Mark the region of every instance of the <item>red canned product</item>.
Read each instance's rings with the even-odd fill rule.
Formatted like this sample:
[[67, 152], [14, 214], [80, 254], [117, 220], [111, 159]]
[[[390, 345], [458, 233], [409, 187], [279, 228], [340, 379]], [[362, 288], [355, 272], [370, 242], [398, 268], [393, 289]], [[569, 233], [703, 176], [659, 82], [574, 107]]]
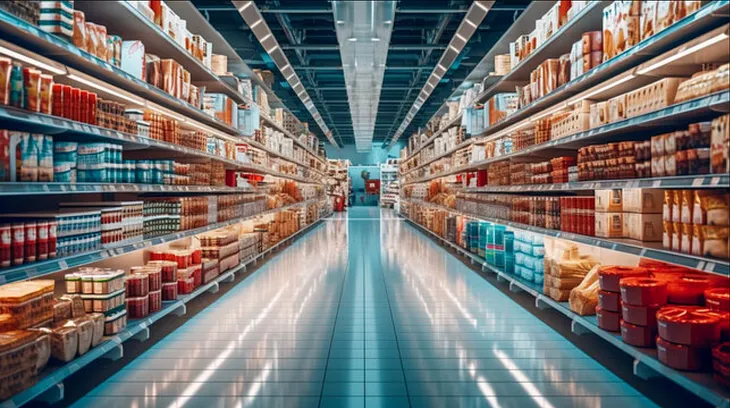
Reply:
[[10, 266], [12, 262], [12, 230], [11, 225], [7, 224], [2, 224], [0, 227], [0, 267], [6, 268]]
[[621, 279], [620, 284], [621, 297], [622, 302], [638, 306], [645, 306], [657, 304], [662, 305], [667, 304], [667, 282], [660, 280], [642, 277], [634, 277]]
[[153, 313], [157, 312], [161, 310], [162, 304], [162, 293], [160, 289], [156, 291], [150, 291], [149, 296], [149, 313]]
[[620, 325], [621, 321], [621, 314], [617, 312], [613, 312], [601, 309], [600, 307], [597, 307], [596, 311], [598, 326], [604, 330], [615, 332], [621, 331]]
[[658, 359], [664, 364], [675, 369], [686, 371], [696, 371], [705, 369], [709, 367], [712, 361], [711, 354], [711, 349], [707, 347], [694, 347], [681, 344], [675, 344], [658, 337], [656, 341]]
[[52, 115], [59, 117], [64, 117], [63, 90], [63, 84], [54, 83], [52, 87]]
[[202, 250], [199, 248], [192, 250], [191, 255], [191, 261], [193, 265], [197, 265], [202, 263]]
[[89, 123], [89, 92], [85, 90], [80, 90], [79, 109], [79, 121], [86, 123]]
[[630, 305], [630, 304], [623, 303], [621, 307], [623, 320], [627, 322], [635, 325], [657, 327], [656, 313], [661, 307], [661, 305], [639, 306]]
[[129, 298], [129, 296], [126, 300], [127, 312], [129, 318], [143, 318], [149, 315], [149, 300], [148, 296], [144, 296], [140, 297]]
[[635, 325], [622, 320], [621, 325], [621, 332], [622, 342], [639, 347], [652, 347], [655, 345], [656, 337], [656, 328], [654, 327]]
[[598, 306], [603, 310], [613, 312], [621, 312], [621, 307], [620, 294], [616, 292], [612, 292], [603, 290], [599, 290], [598, 295]]
[[160, 268], [161, 278], [161, 282], [175, 282], [177, 279], [177, 263], [173, 261], [158, 260], [160, 261], [152, 261], [148, 262], [148, 265], [158, 267]]
[[56, 254], [57, 234], [57, 221], [52, 221], [48, 223], [48, 258], [55, 258], [57, 253]]
[[601, 290], [620, 293], [620, 279], [634, 277], [648, 277], [650, 273], [649, 269], [640, 267], [622, 266], [617, 266], [605, 265], [598, 268], [599, 284]]
[[672, 304], [695, 305], [702, 305], [704, 301], [704, 292], [710, 288], [712, 283], [711, 279], [705, 275], [695, 274], [684, 274], [677, 279], [669, 280], [667, 286], [668, 298], [668, 302]]
[[89, 111], [88, 115], [89, 119], [89, 123], [95, 125], [97, 124], [97, 94], [90, 92], [89, 95], [88, 107]]
[[181, 294], [191, 294], [195, 287], [194, 284], [194, 279], [192, 278], [182, 280], [178, 280], [178, 293]]
[[12, 250], [12, 265], [22, 265], [24, 261], [25, 231], [25, 225], [22, 223], [16, 223], [11, 225], [12, 242], [11, 246]]
[[48, 259], [48, 247], [49, 233], [48, 229], [49, 227], [48, 222], [37, 222], [37, 260], [44, 260]]
[[717, 314], [704, 307], [690, 306], [665, 306], [658, 311], [656, 315], [658, 323], [658, 328], [659, 336], [668, 341], [675, 343], [696, 346], [708, 346], [713, 344], [720, 340], [720, 333], [721, 329], [720, 318]]
[[62, 89], [63, 111], [63, 117], [68, 119], [72, 119], [72, 113], [73, 107], [71, 106], [73, 102], [71, 92], [72, 94], [72, 87], [67, 85], [63, 85]]
[[704, 292], [706, 306], [711, 310], [716, 311], [725, 311], [730, 312], [730, 288], [726, 287], [720, 287], [707, 290]]
[[71, 113], [71, 119], [78, 121], [80, 120], [80, 113], [81, 109], [80, 104], [80, 89], [76, 88], [71, 88], [71, 106], [72, 104]]
[[166, 282], [162, 284], [162, 299], [165, 301], [172, 301], [177, 299], [178, 288], [178, 284], [177, 280], [172, 282]]
[[24, 256], [25, 262], [35, 262], [36, 260], [37, 231], [37, 224], [34, 222], [25, 222], [25, 229]]
[[134, 273], [127, 276], [126, 279], [126, 294], [127, 298], [140, 297], [146, 297], [149, 292], [149, 276], [145, 273]]

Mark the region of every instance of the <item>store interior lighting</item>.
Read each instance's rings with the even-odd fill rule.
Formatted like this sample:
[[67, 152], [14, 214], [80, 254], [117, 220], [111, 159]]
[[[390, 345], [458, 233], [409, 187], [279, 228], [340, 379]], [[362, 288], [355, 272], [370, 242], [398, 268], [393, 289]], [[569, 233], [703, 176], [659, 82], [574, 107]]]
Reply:
[[285, 79], [305, 106], [328, 140], [334, 147], [339, 147], [332, 135], [331, 131], [325, 123], [301, 82], [297, 74], [293, 69], [289, 61], [269, 27], [259, 9], [253, 1], [240, 1], [234, 0], [232, 2], [261, 45], [274, 62]]
[[418, 98], [414, 103], [409, 112], [393, 136], [391, 141], [386, 150], [390, 150], [395, 144], [406, 129], [427, 99], [435, 89], [438, 83], [452, 65], [478, 27], [484, 19], [493, 3], [493, 1], [474, 1], [466, 13], [465, 16], [440, 59], [423, 88]]
[[348, 98], [356, 148], [357, 152], [367, 152], [371, 150], [375, 126], [392, 28], [392, 24], [385, 22], [394, 20], [396, 1], [363, 1], [359, 2], [341, 1], [333, 1], [333, 12], [335, 20], [345, 22], [336, 26], [337, 36]]

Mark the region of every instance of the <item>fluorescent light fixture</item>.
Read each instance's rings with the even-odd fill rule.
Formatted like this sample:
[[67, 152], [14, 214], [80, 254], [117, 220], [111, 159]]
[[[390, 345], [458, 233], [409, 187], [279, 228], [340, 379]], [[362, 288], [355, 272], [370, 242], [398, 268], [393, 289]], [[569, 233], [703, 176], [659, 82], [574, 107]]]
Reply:
[[357, 38], [355, 37], [350, 37], [349, 36], [348, 41], [352, 42], [356, 42], [357, 40]]
[[457, 32], [456, 34], [455, 32], [455, 37], [459, 39], [465, 43], [468, 42], [468, 39], [467, 39]]
[[488, 12], [489, 11], [489, 7], [486, 6], [480, 3], [482, 2], [478, 1], [477, 1], [473, 4], [475, 4], [480, 8], [486, 12]]
[[254, 24], [249, 25], [249, 28], [252, 30], [262, 22], [263, 20], [264, 19], [260, 18], [258, 20], [253, 23]]
[[346, 23], [342, 20], [338, 20], [337, 19], [336, 24], [341, 25], [345, 24]]
[[152, 105], [153, 104], [147, 103], [147, 108], [155, 111], [161, 114], [169, 117], [178, 121], [182, 123], [186, 122], [186, 119], [180, 116], [178, 116], [168, 111], [163, 110]]
[[643, 68], [636, 73], [639, 75], [643, 75], [648, 73], [682, 58], [686, 56], [701, 50], [721, 41], [728, 39], [730, 37], [725, 33], [721, 33], [713, 37], [688, 48], [670, 57], [661, 60], [645, 68]]
[[248, 1], [243, 5], [238, 8], [238, 12], [240, 13], [244, 11], [246, 9], [253, 4], [253, 1]]
[[4, 47], [0, 46], [0, 53], [4, 54], [14, 59], [16, 59], [53, 73], [57, 75], [64, 75], [67, 73], [65, 69], [60, 69], [31, 57], [17, 52]]
[[279, 48], [279, 45], [277, 44], [275, 45], [270, 49], [266, 51], [268, 52], [266, 53], [270, 53], [269, 54], [278, 48]]
[[293, 73], [284, 79], [288, 81], [291, 79], [291, 78], [296, 76], [296, 72], [291, 72]]
[[371, 40], [373, 42], [379, 42], [380, 40], [380, 39], [376, 37], [372, 37]]
[[[468, 19], [463, 20], [468, 24], [472, 26], [472, 27], [476, 29], [477, 27], [478, 29], [478, 25]], [[477, 4], [479, 3], [474, 3]]]
[[263, 37], [259, 39], [259, 42], [262, 43], [269, 38], [272, 37], [272, 33], [269, 33]]
[[80, 77], [73, 74], [68, 74], [68, 78], [75, 81], [89, 86], [106, 93], [120, 98], [137, 105], [144, 106], [145, 104], [143, 100], [138, 99], [125, 95], [110, 88], [95, 80], [88, 80]]

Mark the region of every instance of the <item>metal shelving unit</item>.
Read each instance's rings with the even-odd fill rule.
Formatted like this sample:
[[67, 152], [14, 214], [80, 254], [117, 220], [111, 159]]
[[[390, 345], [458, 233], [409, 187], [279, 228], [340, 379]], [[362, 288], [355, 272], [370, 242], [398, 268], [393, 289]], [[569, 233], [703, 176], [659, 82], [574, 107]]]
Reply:
[[94, 263], [140, 250], [145, 248], [175, 241], [235, 224], [239, 222], [256, 218], [303, 205], [321, 201], [320, 199], [313, 199], [265, 211], [257, 214], [212, 224], [206, 226], [148, 239], [112, 248], [80, 253], [64, 257], [57, 258], [21, 265], [0, 270], [0, 285], [23, 280], [37, 278], [69, 269]]
[[602, 248], [641, 257], [665, 262], [698, 270], [730, 278], [730, 262], [722, 260], [697, 256], [665, 250], [660, 243], [649, 243], [637, 241], [620, 239], [607, 239], [542, 228], [500, 219], [486, 217], [461, 211], [422, 201], [408, 199], [407, 202], [423, 206], [446, 211], [497, 224], [519, 230], [537, 233], [548, 237], [557, 238], [595, 247]]
[[571, 310], [567, 302], [558, 302], [542, 293], [542, 286], [525, 280], [520, 277], [506, 273], [500, 269], [488, 264], [485, 260], [457, 245], [441, 237], [405, 216], [409, 223], [443, 245], [451, 248], [464, 257], [473, 265], [480, 265], [483, 272], [495, 273], [499, 282], [508, 282], [510, 291], [527, 293], [535, 298], [535, 306], [540, 309], [551, 308], [559, 312], [571, 320], [572, 332], [577, 335], [595, 334], [610, 344], [633, 358], [633, 371], [635, 375], [645, 379], [660, 376], [666, 378], [714, 406], [720, 408], [728, 408], [730, 399], [730, 390], [724, 388], [715, 382], [710, 373], [698, 372], [684, 372], [673, 369], [661, 363], [658, 359], [656, 349], [650, 348], [638, 348], [625, 343], [621, 339], [620, 334], [606, 331], [598, 327], [597, 318], [593, 316], [581, 316]]
[[7, 401], [0, 403], [0, 408], [16, 408], [34, 401], [41, 401], [51, 403], [58, 402], [64, 398], [63, 380], [95, 361], [101, 359], [116, 360], [123, 357], [123, 343], [131, 339], [146, 341], [150, 335], [150, 327], [165, 316], [172, 315], [182, 316], [186, 314], [186, 304], [204, 293], [217, 293], [221, 283], [234, 283], [236, 274], [245, 273], [248, 266], [255, 263], [287, 244], [301, 237], [313, 229], [324, 220], [320, 219], [307, 226], [264, 251], [255, 257], [244, 261], [236, 267], [218, 276], [212, 281], [197, 288], [192, 294], [182, 295], [176, 301], [164, 302], [161, 310], [143, 319], [131, 320], [123, 331], [113, 336], [106, 337], [102, 343], [85, 354], [59, 367], [49, 367], [41, 374], [42, 378], [33, 386], [17, 394]]

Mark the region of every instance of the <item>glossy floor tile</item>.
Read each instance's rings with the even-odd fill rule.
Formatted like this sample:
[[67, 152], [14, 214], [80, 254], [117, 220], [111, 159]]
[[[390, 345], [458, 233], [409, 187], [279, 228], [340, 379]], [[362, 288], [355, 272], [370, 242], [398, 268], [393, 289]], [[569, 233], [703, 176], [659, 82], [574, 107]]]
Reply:
[[348, 214], [339, 214], [314, 229], [215, 302], [77, 402], [78, 407], [415, 407], [652, 407], [652, 403], [488, 283], [425, 236], [388, 211], [371, 208], [351, 208]]

